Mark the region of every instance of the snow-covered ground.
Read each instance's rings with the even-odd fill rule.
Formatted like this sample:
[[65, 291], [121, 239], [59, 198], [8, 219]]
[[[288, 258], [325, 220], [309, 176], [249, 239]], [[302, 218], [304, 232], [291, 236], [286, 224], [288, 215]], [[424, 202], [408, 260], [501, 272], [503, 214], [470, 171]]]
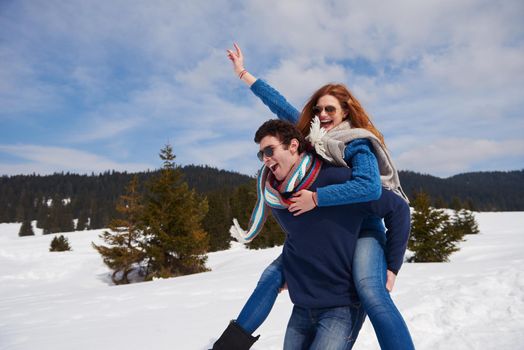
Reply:
[[[20, 224], [0, 224], [0, 350], [33, 350], [152, 349], [193, 350], [208, 349], [230, 320], [235, 317], [255, 284], [261, 272], [279, 253], [281, 248], [250, 251], [238, 245], [227, 251], [209, 254], [208, 265], [213, 271], [189, 276], [123, 286], [110, 285], [107, 269], [91, 245], [92, 240], [97, 242], [100, 230], [67, 233], [73, 252], [51, 253], [47, 250], [54, 235], [19, 238], [17, 234]], [[417, 349], [524, 349], [524, 213], [520, 212], [476, 213], [481, 233], [467, 238], [460, 251], [453, 255], [450, 263], [404, 264], [392, 296], [408, 323]], [[292, 307], [287, 293], [283, 292], [265, 324], [256, 332], [262, 336], [252, 349], [281, 349], [286, 325]], [[354, 349], [379, 349], [370, 323], [366, 321]]]

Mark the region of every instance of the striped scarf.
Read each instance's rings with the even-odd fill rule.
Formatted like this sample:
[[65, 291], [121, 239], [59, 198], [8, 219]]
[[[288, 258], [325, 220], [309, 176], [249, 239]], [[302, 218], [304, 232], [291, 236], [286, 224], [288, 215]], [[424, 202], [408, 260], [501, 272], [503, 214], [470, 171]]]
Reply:
[[241, 228], [236, 218], [233, 220], [233, 224], [230, 229], [231, 236], [242, 243], [247, 243], [251, 241], [260, 233], [267, 218], [269, 207], [280, 209], [286, 209], [293, 203], [288, 199], [283, 197], [282, 193], [293, 193], [310, 187], [317, 177], [321, 167], [322, 162], [316, 157], [309, 153], [303, 153], [300, 157], [299, 161], [295, 164], [284, 180], [280, 184], [275, 178], [272, 172], [264, 165], [259, 172], [257, 180], [257, 201], [251, 216], [249, 227], [247, 231]]

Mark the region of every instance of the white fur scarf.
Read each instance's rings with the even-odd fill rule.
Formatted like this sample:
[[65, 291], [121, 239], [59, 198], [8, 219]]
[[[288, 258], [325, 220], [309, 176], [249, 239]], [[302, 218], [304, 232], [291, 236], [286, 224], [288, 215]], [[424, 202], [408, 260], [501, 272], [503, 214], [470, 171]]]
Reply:
[[403, 191], [400, 184], [398, 173], [391, 159], [389, 152], [376, 136], [368, 130], [360, 128], [352, 128], [347, 120], [343, 122], [327, 132], [321, 126], [319, 118], [315, 117], [312, 121], [309, 135], [306, 138], [312, 145], [315, 149], [316, 153], [327, 161], [335, 165], [349, 167], [344, 159], [344, 151], [347, 143], [356, 139], [368, 139], [371, 143], [378, 162], [382, 185], [386, 188], [396, 193], [409, 204], [409, 200]]

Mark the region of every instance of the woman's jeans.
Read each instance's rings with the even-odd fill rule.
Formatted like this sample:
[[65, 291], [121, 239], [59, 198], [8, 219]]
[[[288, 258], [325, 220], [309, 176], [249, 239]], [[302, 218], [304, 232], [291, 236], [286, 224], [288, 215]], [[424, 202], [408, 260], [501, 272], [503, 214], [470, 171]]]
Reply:
[[284, 350], [348, 350], [352, 348], [365, 318], [365, 313], [359, 302], [355, 305], [327, 308], [320, 308], [308, 309], [294, 306], [287, 328], [284, 341]]
[[374, 231], [360, 232], [353, 259], [352, 271], [354, 283], [361, 302], [372, 324], [379, 342], [381, 349], [415, 349], [413, 344], [408, 328], [390, 296], [386, 288], [387, 272], [387, 265], [384, 250], [386, 242], [386, 235], [382, 232]]
[[284, 284], [282, 259], [282, 255], [281, 255], [276, 259], [265, 269], [260, 278], [255, 289], [241, 311], [235, 322], [250, 334], [251, 334], [262, 324], [269, 314], [274, 304], [280, 289]]
[[[358, 239], [354, 255], [352, 270], [356, 289], [363, 307], [369, 316], [379, 342], [382, 349], [415, 349], [408, 328], [385, 287], [387, 267], [384, 250], [386, 238], [384, 232], [377, 231], [361, 232]], [[264, 271], [255, 289], [235, 322], [251, 334], [264, 322], [272, 308], [280, 288], [283, 284], [282, 259], [280, 255], [276, 260], [271, 263]]]

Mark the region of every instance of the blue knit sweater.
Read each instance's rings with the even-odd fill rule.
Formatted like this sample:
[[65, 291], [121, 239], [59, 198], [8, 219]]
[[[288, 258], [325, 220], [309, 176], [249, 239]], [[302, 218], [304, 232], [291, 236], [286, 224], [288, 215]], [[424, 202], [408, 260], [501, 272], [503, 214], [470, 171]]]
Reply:
[[[359, 139], [347, 144], [345, 149], [344, 156], [345, 161], [352, 170], [352, 177], [343, 183], [339, 184], [324, 186], [317, 189], [318, 203], [319, 207], [365, 202], [378, 199], [382, 190], [377, 160], [372, 150], [369, 140]], [[286, 120], [294, 124], [298, 122], [300, 112], [287, 101], [281, 94], [262, 79], [258, 79], [251, 87], [251, 91], [275, 114], [280, 119]], [[381, 219], [375, 216], [369, 216], [362, 224], [361, 231], [384, 231], [384, 227]]]
[[[374, 215], [384, 218], [388, 231], [388, 251], [387, 264], [397, 271], [402, 263], [410, 227], [410, 215], [407, 203], [391, 191], [383, 189], [379, 200], [369, 202], [329, 207], [318, 207], [301, 215], [296, 217], [286, 209], [272, 209], [273, 215], [287, 235], [283, 250], [283, 260], [284, 274], [292, 302], [300, 307], [313, 308], [335, 307], [347, 305], [358, 300], [352, 276], [352, 261], [357, 238], [364, 217]], [[324, 163], [317, 178], [309, 188], [312, 190], [351, 179], [351, 170], [347, 168], [337, 167]]]

